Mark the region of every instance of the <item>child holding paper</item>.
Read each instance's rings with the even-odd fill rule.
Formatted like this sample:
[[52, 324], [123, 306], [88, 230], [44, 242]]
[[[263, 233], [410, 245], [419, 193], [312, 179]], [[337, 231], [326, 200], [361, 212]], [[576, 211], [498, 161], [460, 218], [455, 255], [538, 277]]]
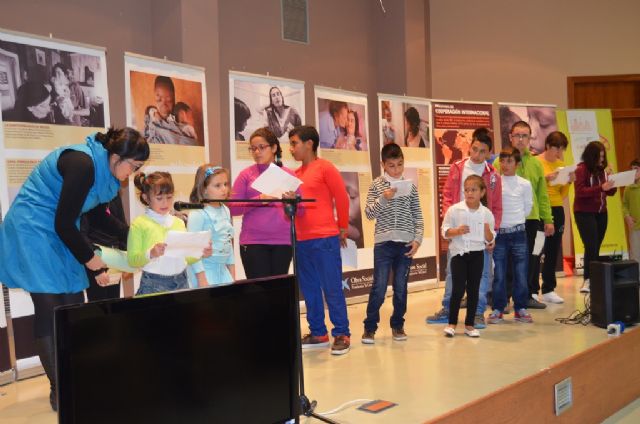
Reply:
[[[139, 216], [131, 223], [127, 243], [127, 250], [129, 265], [138, 268], [142, 268], [142, 275], [137, 295], [184, 289], [188, 287], [186, 268], [189, 263], [194, 262], [196, 258], [177, 258], [164, 255], [166, 246], [165, 240], [169, 231], [186, 231], [184, 222], [171, 214], [173, 203], [174, 185], [170, 174], [165, 172], [154, 172], [148, 175], [139, 172], [134, 178], [134, 184], [140, 192], [140, 200], [147, 208], [144, 215]], [[207, 256], [211, 254], [211, 248], [204, 248], [203, 255]]]
[[[247, 278], [257, 278], [284, 274], [288, 273], [292, 257], [290, 233], [290, 224], [284, 212], [282, 203], [246, 203], [230, 203], [231, 214], [235, 216], [243, 215], [242, 224], [239, 238], [241, 258], [245, 272]], [[259, 177], [273, 164], [279, 166], [283, 170], [293, 176], [293, 172], [281, 164], [282, 152], [278, 139], [272, 131], [265, 127], [256, 130], [250, 136], [248, 149], [256, 163], [242, 170], [234, 182], [232, 198], [237, 199], [268, 199], [273, 197], [260, 192], [252, 187], [255, 180]]]
[[464, 200], [452, 205], [445, 214], [441, 230], [443, 237], [449, 241], [449, 252], [452, 277], [452, 291], [449, 311], [448, 324], [444, 330], [445, 336], [453, 338], [457, 324], [461, 300], [465, 290], [467, 294], [467, 307], [464, 332], [467, 336], [476, 338], [481, 335], [474, 325], [475, 312], [478, 302], [480, 282], [484, 265], [484, 252], [487, 247], [492, 248], [495, 243], [495, 224], [494, 217], [490, 210], [481, 203], [487, 191], [484, 179], [477, 175], [470, 175], [463, 181]]
[[404, 317], [407, 306], [407, 285], [411, 262], [422, 241], [424, 227], [418, 192], [416, 185], [411, 183], [410, 192], [406, 195], [398, 195], [399, 188], [392, 183], [405, 181], [403, 177], [404, 167], [404, 159], [401, 147], [393, 142], [384, 146], [381, 151], [382, 166], [385, 174], [373, 180], [368, 192], [365, 213], [368, 219], [375, 219], [374, 272], [373, 283], [369, 297], [362, 341], [365, 344], [373, 344], [380, 317], [379, 311], [384, 301], [389, 276], [393, 271], [393, 313], [390, 319], [393, 340], [402, 341], [408, 339], [404, 329]]
[[[188, 225], [188, 231], [211, 231], [212, 255], [196, 262], [190, 267], [189, 278], [192, 286], [204, 287], [229, 283], [233, 282], [235, 278], [235, 272], [233, 242], [233, 226], [229, 208], [220, 202], [208, 202], [203, 209], [193, 211], [189, 214]], [[228, 199], [230, 188], [230, 174], [228, 170], [211, 164], [204, 164], [198, 168], [190, 198], [191, 203], [199, 203], [209, 199]]]
[[578, 165], [575, 172], [576, 177], [575, 184], [574, 213], [576, 225], [584, 246], [583, 274], [584, 280], [580, 292], [586, 293], [590, 292], [590, 261], [598, 259], [600, 247], [602, 243], [607, 229], [608, 217], [606, 202], [607, 196], [613, 196], [617, 190], [614, 186], [614, 182], [608, 179], [606, 152], [604, 145], [598, 141], [588, 143], [582, 155], [582, 161]]
[[626, 187], [624, 191], [623, 200], [623, 211], [629, 232], [630, 252], [630, 259], [640, 262], [640, 159], [634, 159], [631, 163], [630, 168], [636, 170], [635, 183]]

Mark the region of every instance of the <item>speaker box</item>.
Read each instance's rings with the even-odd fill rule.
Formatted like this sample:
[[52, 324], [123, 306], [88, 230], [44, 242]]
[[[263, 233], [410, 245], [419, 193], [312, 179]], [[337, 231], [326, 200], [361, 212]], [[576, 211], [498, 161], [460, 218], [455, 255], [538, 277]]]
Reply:
[[629, 325], [638, 323], [640, 318], [639, 308], [640, 304], [640, 287], [638, 262], [633, 260], [623, 260], [625, 261], [608, 262], [592, 261], [590, 265], [590, 299], [591, 321], [594, 325], [604, 328], [609, 324], [617, 321], [621, 321]]

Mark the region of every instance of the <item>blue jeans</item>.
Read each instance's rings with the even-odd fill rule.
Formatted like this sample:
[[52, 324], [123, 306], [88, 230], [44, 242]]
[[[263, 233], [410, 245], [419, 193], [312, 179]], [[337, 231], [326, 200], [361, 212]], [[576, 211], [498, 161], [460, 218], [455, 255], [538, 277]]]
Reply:
[[[478, 303], [477, 305], [476, 314], [484, 314], [487, 304], [487, 294], [489, 287], [489, 283], [491, 271], [491, 254], [485, 250], [484, 255], [483, 269], [480, 282]], [[452, 293], [451, 257], [449, 252], [447, 252], [447, 266], [445, 282], [445, 290], [442, 305], [445, 310], [448, 312]]]
[[143, 271], [140, 282], [140, 286], [136, 294], [137, 295], [156, 293], [185, 289], [189, 287], [188, 283], [186, 270], [179, 274], [166, 276]]
[[340, 252], [340, 244], [338, 236], [298, 241], [296, 247], [296, 254], [298, 278], [300, 288], [304, 296], [309, 326], [312, 336], [322, 336], [327, 334], [324, 311], [323, 294], [327, 304], [330, 318], [333, 325], [332, 336], [345, 335], [350, 335], [345, 295], [342, 289], [342, 268]]
[[404, 317], [407, 307], [407, 284], [412, 258], [404, 255], [412, 248], [404, 242], [388, 241], [375, 244], [374, 249], [374, 269], [373, 284], [369, 295], [366, 318], [364, 324], [365, 331], [376, 332], [380, 318], [380, 307], [384, 303], [387, 286], [391, 271], [393, 271], [393, 312], [390, 319], [390, 327], [397, 329], [404, 327]]
[[515, 311], [526, 308], [529, 295], [527, 280], [529, 259], [526, 230], [511, 233], [497, 234], [496, 239], [496, 245], [493, 254], [495, 266], [493, 285], [493, 310], [503, 311], [507, 304], [506, 285], [505, 283], [509, 256], [513, 265], [513, 295]]

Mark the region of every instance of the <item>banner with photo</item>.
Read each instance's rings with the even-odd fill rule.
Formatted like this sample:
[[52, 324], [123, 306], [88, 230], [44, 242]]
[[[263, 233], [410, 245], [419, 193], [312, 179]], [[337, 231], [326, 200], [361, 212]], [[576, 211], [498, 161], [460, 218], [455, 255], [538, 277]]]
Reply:
[[437, 209], [438, 220], [437, 225], [439, 241], [439, 276], [442, 281], [445, 277], [448, 243], [441, 235], [440, 228], [443, 220], [442, 201], [443, 188], [448, 176], [450, 165], [461, 159], [468, 157], [473, 131], [478, 128], [483, 127], [493, 130], [493, 121], [492, 104], [483, 102], [459, 102], [432, 100], [432, 121], [433, 145], [435, 149], [435, 156], [438, 198]]
[[409, 282], [425, 281], [433, 287], [437, 282], [436, 247], [437, 222], [434, 218], [436, 201], [434, 187], [434, 170], [430, 120], [431, 116], [431, 102], [426, 99], [378, 94], [378, 105], [379, 131], [381, 143], [381, 148], [386, 144], [395, 143], [401, 146], [404, 156], [405, 178], [412, 180], [418, 189], [424, 222], [424, 239], [413, 261], [410, 273]]
[[[592, 141], [600, 141], [605, 145], [607, 161], [613, 173], [621, 172], [626, 167], [619, 168], [617, 162], [612, 116], [610, 110], [598, 109], [600, 110], [574, 110], [558, 111], [558, 128], [567, 135], [570, 144], [565, 155], [565, 161], [567, 165], [581, 162], [581, 156], [587, 144]], [[608, 226], [600, 250], [600, 256], [621, 256], [628, 259], [628, 251], [623, 218], [620, 190], [618, 190], [615, 195], [607, 198]], [[572, 229], [574, 245], [575, 263], [575, 269], [579, 270], [583, 269], [584, 253], [584, 246], [574, 219], [572, 219]], [[570, 204], [573, 216], [573, 203], [575, 196], [573, 183], [569, 192]]]
[[283, 157], [283, 165], [292, 169], [300, 165], [292, 159], [289, 149], [289, 143], [288, 132], [295, 127], [301, 125], [305, 122], [305, 103], [304, 82], [269, 76], [237, 72], [229, 72], [229, 84], [230, 132], [230, 147], [232, 180], [246, 167], [255, 163], [248, 149], [250, 136], [257, 128], [268, 127], [280, 141]]
[[[558, 129], [556, 117], [556, 105], [543, 105], [508, 103], [498, 103], [500, 131], [502, 146], [506, 146], [510, 145], [509, 134], [512, 126], [515, 122], [524, 121], [528, 123], [531, 128], [530, 151], [535, 155], [542, 153], [545, 149], [545, 141], [548, 134]], [[499, 152], [499, 145], [496, 145], [494, 151]]]
[[374, 223], [366, 218], [364, 211], [368, 189], [372, 182], [372, 176], [369, 149], [367, 98], [365, 94], [315, 86], [314, 91], [314, 103], [316, 107], [316, 121], [320, 139], [319, 156], [332, 162], [341, 172], [350, 201], [349, 210], [349, 224], [347, 236], [347, 249], [342, 249], [343, 257], [343, 284], [346, 296], [351, 297], [368, 294], [373, 281], [373, 263]]
[[[301, 125], [305, 122], [305, 103], [304, 82], [276, 77], [239, 72], [229, 71], [229, 88], [230, 132], [229, 136], [230, 148], [230, 160], [232, 183], [241, 171], [255, 164], [253, 157], [249, 150], [249, 140], [252, 133], [259, 128], [268, 127], [278, 138], [281, 146], [283, 166], [293, 170], [301, 165], [292, 158], [289, 148], [288, 132], [295, 127]], [[236, 269], [236, 279], [244, 279], [245, 275], [241, 260], [238, 239], [242, 224], [242, 217], [237, 215], [234, 219], [235, 241], [234, 245]]]
[[109, 115], [105, 52], [103, 48], [88, 46], [23, 34], [0, 31], [0, 99], [2, 114], [2, 129], [0, 137], [0, 160], [3, 170], [0, 174], [0, 201], [4, 206], [5, 215], [22, 184], [35, 165], [53, 149], [65, 145], [84, 142], [86, 136], [105, 127], [110, 120]]
[[[150, 159], [141, 170], [147, 174], [156, 171], [169, 172], [172, 176], [175, 188], [175, 200], [188, 201], [197, 168], [208, 161], [209, 144], [208, 135], [205, 73], [203, 68], [167, 61], [126, 52], [124, 57], [125, 71], [125, 100], [127, 125], [140, 131], [149, 140], [151, 151]], [[144, 213], [144, 207], [139, 200], [134, 185], [130, 182], [129, 187], [131, 220]]]
[[[87, 135], [104, 129], [110, 123], [105, 52], [104, 48], [26, 34], [0, 30], [0, 102], [1, 106], [0, 133], [0, 204], [4, 217], [23, 183], [36, 165], [50, 152], [60, 146], [83, 143]], [[19, 378], [25, 378], [41, 372], [33, 338], [33, 306], [29, 294], [20, 289], [9, 289], [7, 295], [15, 343], [16, 366]]]

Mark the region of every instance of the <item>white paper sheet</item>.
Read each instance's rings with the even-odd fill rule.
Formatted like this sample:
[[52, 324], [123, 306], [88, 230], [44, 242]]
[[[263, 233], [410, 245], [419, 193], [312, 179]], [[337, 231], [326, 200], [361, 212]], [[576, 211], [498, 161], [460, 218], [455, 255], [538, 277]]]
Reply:
[[608, 176], [608, 181], [614, 181], [614, 187], [622, 187], [634, 184], [635, 180], [636, 170], [632, 168], [632, 170], [622, 172], [614, 174]]
[[278, 198], [281, 198], [283, 193], [297, 190], [302, 181], [296, 177], [286, 172], [276, 165], [272, 163], [259, 177], [258, 176], [250, 186], [261, 193]]
[[358, 268], [357, 262], [357, 246], [355, 242], [351, 239], [347, 239], [347, 247], [345, 248], [341, 247], [340, 251], [342, 260], [343, 267], [348, 267], [356, 269]]
[[534, 246], [532, 254], [536, 256], [539, 256], [542, 252], [544, 246], [545, 240], [545, 233], [541, 231], [537, 231]]
[[179, 258], [192, 257], [201, 258], [204, 249], [209, 245], [211, 238], [210, 231], [191, 232], [177, 231], [169, 231], [165, 242], [167, 245], [165, 249], [164, 255]]
[[559, 185], [564, 185], [569, 183], [569, 174], [575, 171], [578, 165], [570, 165], [563, 167], [557, 168], [558, 174], [555, 179], [550, 182], [550, 186]]
[[402, 196], [406, 196], [411, 194], [412, 184], [413, 186], [412, 180], [401, 180], [397, 181], [390, 181], [391, 188], [396, 188], [397, 190], [393, 198], [397, 198]]

